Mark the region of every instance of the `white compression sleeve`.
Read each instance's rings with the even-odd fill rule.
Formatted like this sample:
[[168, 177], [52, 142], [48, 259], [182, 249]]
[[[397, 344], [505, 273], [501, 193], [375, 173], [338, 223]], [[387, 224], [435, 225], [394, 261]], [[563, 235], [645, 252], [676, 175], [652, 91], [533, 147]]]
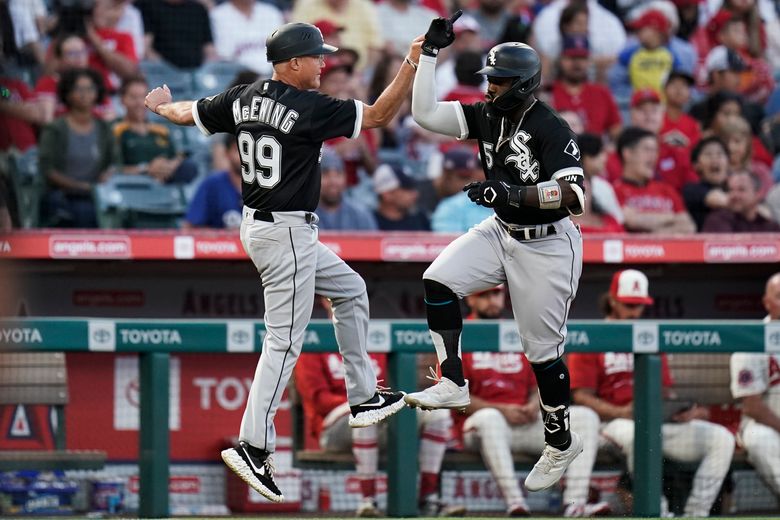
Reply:
[[432, 57], [421, 55], [413, 86], [412, 105], [412, 112], [414, 120], [421, 126], [427, 130], [461, 139], [465, 139], [468, 135], [468, 130], [462, 108], [459, 102], [455, 101], [449, 102], [437, 102], [434, 79], [436, 59]]

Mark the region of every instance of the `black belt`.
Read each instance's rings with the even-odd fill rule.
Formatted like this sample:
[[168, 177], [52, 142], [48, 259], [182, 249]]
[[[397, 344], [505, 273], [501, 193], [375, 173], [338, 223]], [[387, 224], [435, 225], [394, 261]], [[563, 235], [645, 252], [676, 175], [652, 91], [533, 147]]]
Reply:
[[[253, 216], [256, 221], [274, 222], [274, 218], [272, 212], [266, 212], [258, 210], [255, 210]], [[305, 215], [305, 220], [307, 224], [311, 224], [315, 219], [314, 213], [306, 212]]]
[[[498, 223], [504, 228], [511, 237], [519, 241], [533, 240], [556, 234], [555, 226], [549, 224], [538, 226], [533, 226], [511, 227], [497, 218]], [[538, 228], [541, 232], [537, 235]]]

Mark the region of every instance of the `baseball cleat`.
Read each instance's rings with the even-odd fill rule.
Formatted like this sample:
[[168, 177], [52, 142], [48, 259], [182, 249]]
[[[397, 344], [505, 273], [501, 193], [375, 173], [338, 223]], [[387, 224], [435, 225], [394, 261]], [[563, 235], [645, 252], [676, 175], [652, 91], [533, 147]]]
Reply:
[[601, 502], [582, 504], [570, 504], [565, 508], [564, 517], [594, 517], [607, 515], [611, 512], [611, 508], [608, 502], [601, 501]]
[[405, 394], [402, 392], [396, 392], [384, 390], [377, 390], [374, 396], [364, 403], [350, 407], [351, 413], [349, 420], [349, 426], [356, 428], [367, 427], [378, 423], [393, 415], [402, 409], [405, 405], [403, 398]]
[[524, 504], [517, 504], [512, 506], [508, 508], [507, 513], [507, 517], [529, 517], [531, 516], [530, 512], [527, 507], [527, 505], [523, 503]]
[[382, 515], [378, 508], [375, 500], [368, 498], [364, 498], [361, 502], [356, 511], [355, 516], [361, 518], [376, 518], [382, 516]]
[[284, 501], [284, 496], [275, 483], [273, 476], [275, 470], [269, 453], [254, 447], [241, 440], [236, 447], [223, 450], [221, 456], [226, 465], [251, 487], [270, 501], [280, 503]]
[[583, 450], [583, 442], [579, 435], [571, 431], [571, 444], [568, 449], [561, 451], [549, 445], [546, 445], [540, 458], [527, 477], [525, 481], [525, 486], [528, 491], [538, 491], [549, 488], [560, 480], [568, 466]]
[[409, 406], [413, 407], [418, 407], [424, 410], [430, 410], [443, 408], [464, 410], [470, 403], [468, 380], [466, 380], [464, 386], [459, 386], [451, 380], [443, 376], [439, 378], [431, 367], [431, 372], [434, 377], [426, 376], [430, 379], [434, 380], [436, 384], [419, 392], [407, 394], [404, 399]]

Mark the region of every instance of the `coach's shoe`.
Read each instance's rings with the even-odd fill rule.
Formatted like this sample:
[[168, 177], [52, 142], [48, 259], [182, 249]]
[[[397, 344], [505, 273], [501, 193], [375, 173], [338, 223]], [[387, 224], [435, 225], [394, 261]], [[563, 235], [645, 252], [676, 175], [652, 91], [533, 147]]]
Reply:
[[376, 518], [382, 516], [378, 508], [375, 500], [371, 498], [363, 498], [356, 511], [355, 516], [361, 518]]
[[270, 454], [266, 451], [252, 446], [241, 440], [236, 447], [223, 450], [221, 456], [226, 465], [250, 486], [270, 501], [280, 503], [284, 501], [284, 497], [274, 481], [274, 468]]
[[525, 502], [517, 503], [508, 507], [507, 514], [508, 517], [530, 517], [531, 515], [527, 505]]
[[404, 399], [409, 406], [413, 407], [418, 407], [424, 410], [430, 410], [443, 408], [450, 409], [465, 409], [470, 403], [468, 379], [463, 387], [459, 386], [447, 377], [438, 377], [434, 369], [429, 367], [431, 375], [426, 377], [434, 381], [434, 385], [419, 392], [407, 394]]
[[601, 502], [582, 504], [569, 504], [564, 511], [564, 517], [595, 517], [607, 515], [611, 512], [611, 508], [608, 502], [600, 501]]
[[569, 465], [583, 450], [583, 442], [580, 436], [574, 432], [571, 432], [571, 444], [568, 449], [561, 451], [549, 445], [546, 445], [540, 458], [525, 480], [525, 486], [528, 491], [539, 491], [550, 487], [560, 480]]
[[350, 407], [351, 415], [348, 422], [351, 427], [356, 428], [365, 427], [379, 423], [404, 408], [404, 392], [395, 392], [387, 390], [377, 390], [374, 396], [364, 403]]

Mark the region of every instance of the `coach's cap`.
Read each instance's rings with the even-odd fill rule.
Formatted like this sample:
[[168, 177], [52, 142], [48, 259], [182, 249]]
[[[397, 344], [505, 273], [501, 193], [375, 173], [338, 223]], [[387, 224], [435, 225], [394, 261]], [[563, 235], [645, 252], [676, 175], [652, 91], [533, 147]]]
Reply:
[[727, 70], [737, 72], [741, 72], [749, 69], [749, 67], [744, 61], [738, 53], [722, 45], [715, 47], [710, 51], [705, 60], [705, 67], [708, 73], [719, 71], [723, 71]]
[[266, 40], [266, 49], [267, 61], [274, 63], [285, 61], [298, 57], [335, 53], [339, 48], [325, 43], [320, 29], [311, 24], [298, 22], [283, 25], [272, 33]]
[[649, 282], [647, 276], [638, 270], [630, 269], [621, 271], [614, 274], [610, 288], [610, 295], [619, 302], [629, 304], [637, 304], [652, 305], [654, 300], [649, 295]]
[[569, 57], [588, 57], [590, 53], [589, 41], [586, 35], [564, 35], [562, 45], [562, 55]]
[[412, 176], [408, 167], [397, 164], [384, 163], [378, 166], [374, 173], [373, 178], [374, 189], [377, 194], [384, 193], [399, 188], [410, 190], [416, 188], [416, 182]]
[[322, 154], [320, 166], [322, 172], [333, 170], [344, 171], [345, 167], [344, 163], [340, 155], [332, 148], [325, 146], [322, 149]]
[[448, 149], [444, 154], [442, 167], [446, 170], [463, 171], [472, 170], [478, 168], [479, 164], [475, 153], [471, 147], [456, 146]]
[[655, 89], [649, 88], [642, 88], [635, 91], [632, 96], [630, 102], [630, 107], [635, 108], [645, 103], [661, 103], [661, 99], [658, 93]]

